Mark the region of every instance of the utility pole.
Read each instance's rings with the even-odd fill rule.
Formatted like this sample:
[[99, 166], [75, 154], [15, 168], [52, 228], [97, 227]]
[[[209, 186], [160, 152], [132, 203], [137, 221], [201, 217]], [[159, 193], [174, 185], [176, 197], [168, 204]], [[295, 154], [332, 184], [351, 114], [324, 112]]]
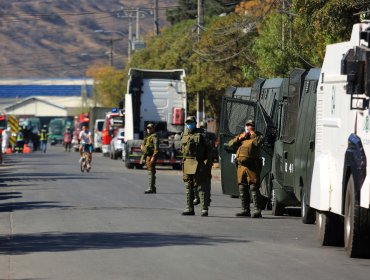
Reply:
[[[200, 121], [205, 121], [205, 117], [204, 92], [198, 92], [197, 95], [197, 114], [196, 119], [197, 117], [197, 122], [199, 125]], [[198, 42], [200, 41], [201, 29], [204, 25], [204, 15], [203, 4], [203, 0], [198, 0], [198, 16], [197, 25], [198, 23], [197, 30], [197, 38]], [[200, 79], [200, 70], [201, 72], [200, 65], [200, 58], [198, 58], [198, 64], [197, 68], [198, 82]]]
[[159, 4], [159, 0], [154, 0], [154, 33], [155, 35], [159, 35], [159, 24], [158, 20]]
[[283, 0], [282, 3], [282, 49], [284, 52], [285, 48], [285, 24], [284, 20], [285, 6], [285, 0]]
[[130, 16], [128, 17], [129, 21], [129, 26], [128, 43], [128, 60], [129, 62], [131, 58], [132, 48], [132, 17]]
[[110, 66], [113, 66], [113, 40], [111, 37], [110, 42], [110, 53], [109, 57], [110, 61]]
[[111, 38], [108, 40], [102, 40], [105, 41], [109, 41], [109, 62], [110, 66], [114, 66], [114, 51], [113, 46], [114, 48], [114, 42], [118, 41], [123, 40], [123, 38], [115, 39]]
[[140, 41], [140, 8], [137, 8], [136, 11], [136, 40], [137, 42]]

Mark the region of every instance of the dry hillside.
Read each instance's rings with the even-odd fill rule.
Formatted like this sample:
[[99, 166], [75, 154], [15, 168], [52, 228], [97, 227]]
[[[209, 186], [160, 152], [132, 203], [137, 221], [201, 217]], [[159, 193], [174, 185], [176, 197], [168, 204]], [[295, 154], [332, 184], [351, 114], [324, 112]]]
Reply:
[[[83, 77], [88, 66], [93, 63], [110, 64], [109, 54], [111, 38], [113, 42], [113, 63], [116, 68], [123, 68], [127, 58], [128, 38], [128, 18], [120, 18], [117, 11], [123, 8], [126, 10], [132, 8], [153, 8], [154, 0], [18, 0], [6, 1], [2, 0], [0, 4], [0, 78], [72, 77]], [[153, 34], [154, 27], [152, 15], [148, 15], [140, 19], [140, 35]], [[159, 15], [161, 28], [169, 24], [165, 22], [165, 8], [176, 6], [177, 0], [159, 0], [160, 10]], [[94, 30], [105, 30], [118, 31], [121, 33], [98, 33]], [[135, 19], [133, 25], [133, 35], [135, 35]]]

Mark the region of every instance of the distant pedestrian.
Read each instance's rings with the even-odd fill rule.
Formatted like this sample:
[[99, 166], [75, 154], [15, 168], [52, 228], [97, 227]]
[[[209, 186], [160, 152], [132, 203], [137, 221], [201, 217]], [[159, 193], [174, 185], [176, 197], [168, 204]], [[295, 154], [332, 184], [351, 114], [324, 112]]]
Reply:
[[47, 125], [43, 125], [43, 126], [40, 132], [40, 140], [41, 148], [41, 152], [46, 153], [47, 147], [48, 132]]
[[64, 134], [64, 144], [65, 152], [69, 152], [71, 151], [72, 135], [71, 129], [68, 127], [66, 127]]
[[149, 194], [156, 193], [156, 163], [158, 151], [158, 140], [157, 136], [155, 132], [155, 127], [153, 123], [149, 123], [146, 127], [147, 134], [144, 139], [144, 142], [141, 147], [143, 154], [142, 158], [145, 163], [147, 168], [148, 178], [148, 189], [144, 193]]
[[2, 153], [5, 154], [7, 149], [9, 146], [9, 141], [11, 134], [11, 128], [9, 127], [6, 128], [8, 129], [4, 129], [2, 133]]
[[16, 145], [15, 149], [17, 153], [21, 153], [23, 152], [24, 144], [25, 143], [24, 140], [24, 135], [21, 127], [16, 135]]

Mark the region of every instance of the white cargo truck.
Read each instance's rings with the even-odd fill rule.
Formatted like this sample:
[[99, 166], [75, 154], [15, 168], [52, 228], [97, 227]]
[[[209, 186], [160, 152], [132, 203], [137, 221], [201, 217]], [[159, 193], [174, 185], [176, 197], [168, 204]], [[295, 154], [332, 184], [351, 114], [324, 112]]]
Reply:
[[344, 245], [346, 251], [350, 257], [370, 257], [370, 164], [367, 166], [367, 159], [370, 155], [370, 114], [369, 107], [370, 85], [370, 23], [365, 22], [354, 25], [350, 41], [328, 45], [320, 76], [317, 92], [315, 150], [315, 158], [310, 198], [310, 206], [318, 211], [316, 221], [318, 238], [322, 245]]
[[127, 168], [142, 168], [140, 144], [141, 146], [146, 133], [145, 128], [148, 123], [154, 123], [156, 132], [159, 140], [159, 152], [157, 160], [157, 165], [170, 165], [176, 168], [181, 168], [180, 140], [181, 134], [184, 128], [184, 120], [186, 115], [187, 101], [186, 87], [184, 79], [185, 77], [185, 71], [181, 69], [173, 70], [156, 70], [138, 69], [130, 68], [127, 89], [124, 100], [125, 122], [125, 151], [123, 151], [123, 159]]

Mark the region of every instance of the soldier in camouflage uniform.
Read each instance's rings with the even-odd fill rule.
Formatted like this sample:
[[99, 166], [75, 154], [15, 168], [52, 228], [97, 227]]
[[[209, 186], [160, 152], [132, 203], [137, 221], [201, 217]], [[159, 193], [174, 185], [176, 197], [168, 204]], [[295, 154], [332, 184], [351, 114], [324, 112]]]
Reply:
[[251, 193], [254, 203], [254, 212], [252, 216], [254, 218], [262, 218], [261, 211], [259, 204], [261, 196], [259, 189], [260, 185], [260, 178], [259, 178], [262, 166], [260, 158], [261, 148], [263, 141], [262, 136], [256, 133], [254, 129], [255, 125], [253, 120], [247, 120], [245, 127], [245, 131], [231, 140], [228, 144], [231, 147], [237, 148], [236, 156], [237, 166], [237, 177], [241, 201], [242, 211], [236, 214], [236, 216], [243, 217], [251, 217], [250, 206], [251, 199], [250, 196]]
[[156, 193], [156, 188], [155, 184], [156, 178], [155, 173], [156, 175], [156, 157], [158, 153], [158, 140], [155, 132], [154, 131], [154, 124], [150, 123], [149, 123], [146, 128], [147, 130], [147, 134], [144, 139], [144, 143], [141, 145], [141, 149], [143, 153], [142, 158], [143, 161], [145, 161], [147, 169], [148, 175], [148, 180], [149, 184], [148, 189], [144, 193], [149, 194]]
[[[210, 206], [211, 198], [210, 200], [211, 194], [211, 187], [212, 171], [212, 167], [213, 163], [211, 164], [206, 165], [207, 170], [206, 171], [206, 176], [205, 176], [203, 184], [205, 192], [205, 199], [208, 206]], [[202, 129], [202, 133], [209, 146], [212, 146], [211, 140], [207, 132], [207, 125], [205, 122], [201, 121], [198, 128]], [[194, 188], [194, 199], [193, 204], [196, 205], [200, 204], [199, 190], [199, 186], [198, 188]]]
[[202, 130], [196, 128], [196, 122], [195, 117], [188, 117], [186, 120], [186, 129], [182, 136], [181, 143], [181, 151], [183, 155], [183, 180], [185, 184], [186, 194], [186, 209], [181, 215], [195, 215], [193, 202], [194, 198], [194, 188], [199, 188], [199, 191], [202, 209], [201, 216], [208, 216], [208, 205], [207, 196], [204, 185], [204, 179], [207, 174], [207, 168], [212, 165], [212, 156], [210, 147], [202, 134]]

